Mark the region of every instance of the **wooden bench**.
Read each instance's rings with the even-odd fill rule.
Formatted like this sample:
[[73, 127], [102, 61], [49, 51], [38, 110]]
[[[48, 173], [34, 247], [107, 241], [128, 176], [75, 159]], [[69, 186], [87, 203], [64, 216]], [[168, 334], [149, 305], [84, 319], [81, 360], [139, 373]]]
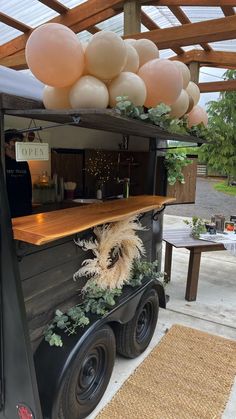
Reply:
[[173, 229], [165, 230], [163, 234], [163, 239], [166, 243], [165, 261], [164, 270], [167, 275], [168, 280], [171, 281], [171, 272], [172, 256], [173, 246], [176, 248], [185, 248], [190, 251], [188, 271], [186, 288], [185, 299], [188, 301], [195, 301], [197, 296], [198, 281], [199, 275], [201, 255], [202, 252], [216, 251], [221, 250], [225, 250], [224, 244], [205, 241], [193, 238], [190, 234], [189, 229]]

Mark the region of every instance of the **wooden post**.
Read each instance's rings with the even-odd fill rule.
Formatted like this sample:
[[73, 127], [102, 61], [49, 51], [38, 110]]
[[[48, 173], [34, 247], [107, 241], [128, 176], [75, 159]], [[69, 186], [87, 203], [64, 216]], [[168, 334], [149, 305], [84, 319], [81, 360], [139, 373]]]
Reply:
[[141, 4], [135, 0], [126, 0], [124, 4], [124, 35], [130, 35], [136, 33], [141, 32]]
[[189, 64], [189, 68], [191, 75], [191, 81], [192, 81], [197, 84], [198, 84], [199, 80], [199, 69], [200, 67], [198, 62], [192, 62]]

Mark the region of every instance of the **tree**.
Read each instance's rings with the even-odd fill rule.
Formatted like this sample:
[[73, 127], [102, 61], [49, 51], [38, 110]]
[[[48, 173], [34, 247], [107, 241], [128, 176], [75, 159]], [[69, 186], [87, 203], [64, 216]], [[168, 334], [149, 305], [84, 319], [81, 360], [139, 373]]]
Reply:
[[[236, 91], [231, 91], [227, 92], [221, 92], [219, 100], [209, 102], [207, 110], [209, 119], [208, 125], [210, 137], [207, 144], [204, 144], [200, 149], [200, 155], [205, 161], [209, 167], [223, 174], [227, 175], [229, 185], [231, 180], [236, 177]], [[236, 80], [236, 70], [227, 70], [224, 74], [224, 80]]]

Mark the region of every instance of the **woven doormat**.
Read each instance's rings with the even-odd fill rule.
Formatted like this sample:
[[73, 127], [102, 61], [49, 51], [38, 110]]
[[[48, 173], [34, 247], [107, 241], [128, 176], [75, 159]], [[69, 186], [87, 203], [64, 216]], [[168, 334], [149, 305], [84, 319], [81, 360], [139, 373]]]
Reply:
[[174, 325], [150, 354], [128, 379], [106, 407], [102, 410], [96, 419], [220, 419], [230, 395], [230, 391], [236, 374], [236, 342], [196, 330], [178, 325]]

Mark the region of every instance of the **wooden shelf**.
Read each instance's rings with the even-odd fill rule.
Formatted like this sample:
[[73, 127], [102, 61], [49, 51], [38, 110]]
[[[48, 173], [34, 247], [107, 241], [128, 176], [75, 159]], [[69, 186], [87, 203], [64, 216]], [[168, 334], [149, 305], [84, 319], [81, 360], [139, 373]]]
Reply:
[[144, 195], [140, 196], [136, 196], [123, 199], [114, 200], [72, 208], [37, 214], [23, 217], [16, 218], [12, 219], [14, 238], [31, 244], [40, 245], [71, 235], [75, 234], [104, 223], [118, 221], [130, 216], [160, 208], [166, 203], [175, 201], [174, 198], [159, 196]]

